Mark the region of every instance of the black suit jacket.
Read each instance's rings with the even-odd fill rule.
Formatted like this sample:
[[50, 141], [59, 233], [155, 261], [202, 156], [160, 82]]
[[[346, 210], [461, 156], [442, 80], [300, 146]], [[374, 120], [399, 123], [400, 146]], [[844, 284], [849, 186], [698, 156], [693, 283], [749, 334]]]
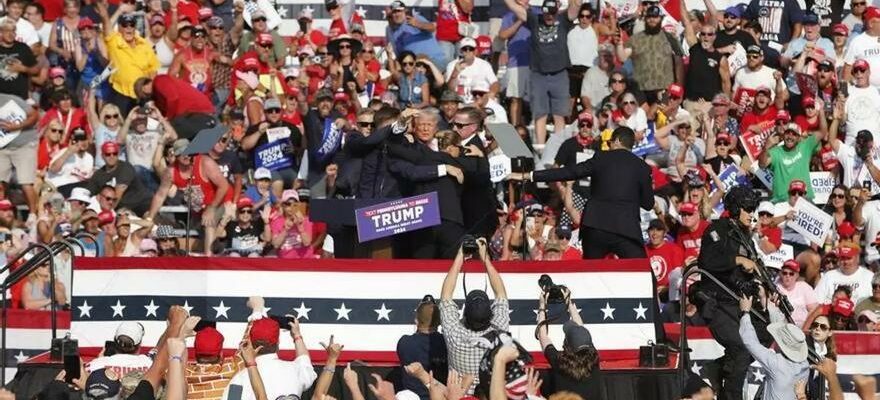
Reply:
[[534, 181], [568, 181], [591, 177], [592, 196], [584, 207], [581, 220], [581, 226], [595, 228], [641, 241], [642, 237], [640, 225], [640, 208], [651, 209], [654, 205], [651, 171], [649, 166], [641, 159], [628, 150], [620, 149], [595, 153], [593, 158], [584, 162], [561, 168], [533, 172]]
[[483, 153], [485, 157], [459, 157], [463, 167], [464, 181], [464, 189], [462, 195], [462, 205], [465, 227], [468, 232], [478, 236], [489, 237], [493, 234], [498, 222], [495, 210], [497, 201], [494, 196], [494, 184], [491, 182], [487, 151], [477, 134], [475, 134], [462, 144], [465, 146], [474, 145]]
[[[409, 189], [404, 192], [404, 196], [429, 193], [433, 191], [437, 192], [441, 219], [463, 224], [464, 220], [461, 204], [462, 186], [450, 175], [439, 177], [438, 165], [443, 163], [435, 160], [442, 158], [445, 153], [434, 152], [424, 145], [419, 143], [401, 143], [397, 144], [389, 144], [389, 151], [393, 156], [389, 158], [389, 168], [392, 174], [401, 180], [400, 187]], [[421, 157], [418, 163], [412, 161]]]

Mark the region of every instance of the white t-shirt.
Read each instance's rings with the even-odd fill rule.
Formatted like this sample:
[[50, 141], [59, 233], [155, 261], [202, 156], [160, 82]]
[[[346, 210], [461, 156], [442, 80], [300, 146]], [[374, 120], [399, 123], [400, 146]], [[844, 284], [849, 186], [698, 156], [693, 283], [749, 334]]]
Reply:
[[[803, 235], [787, 226], [787, 220], [779, 224], [778, 226], [782, 231], [782, 238], [785, 242], [794, 243], [805, 245], [809, 245], [808, 240]], [[789, 211], [794, 208], [787, 202], [781, 202], [775, 204], [774, 216], [782, 216], [787, 215]]]
[[128, 161], [134, 166], [140, 166], [145, 168], [152, 169], [152, 159], [155, 151], [163, 134], [156, 130], [147, 130], [141, 134], [131, 129], [126, 137], [125, 147]]
[[[746, 67], [739, 69], [735, 76], [735, 81], [732, 89], [734, 93], [741, 87], [745, 89], [754, 90], [763, 85], [771, 89], [771, 100], [775, 99], [775, 93], [776, 81], [774, 77], [775, 68], [774, 69], [762, 64], [761, 68], [756, 71], [752, 71]], [[784, 81], [782, 86], [785, 86]]]
[[154, 361], [148, 356], [141, 354], [136, 355], [130, 354], [116, 354], [108, 357], [102, 357], [94, 359], [85, 365], [86, 371], [91, 372], [104, 368], [110, 368], [120, 377], [132, 371], [147, 371]]
[[880, 87], [880, 73], [876, 72], [880, 66], [880, 38], [869, 35], [866, 31], [851, 38], [847, 46], [847, 50], [844, 57], [845, 63], [851, 65], [858, 59], [863, 59], [867, 61], [872, 72], [870, 80], [871, 85], [875, 87]]
[[[845, 103], [846, 109], [846, 131], [845, 144], [852, 145], [859, 130], [870, 130], [874, 135], [880, 133], [880, 103], [880, 90], [874, 86], [872, 77], [872, 85], [865, 88], [858, 88], [852, 84], [848, 85], [848, 96]], [[880, 61], [878, 61], [878, 68], [880, 68]], [[873, 75], [880, 75], [880, 73], [872, 74]]]
[[647, 115], [641, 107], [637, 107], [635, 113], [627, 118], [621, 125], [628, 127], [634, 131], [646, 131], [648, 127], [647, 124]]
[[[40, 38], [35, 28], [30, 22], [23, 18], [19, 18], [16, 23], [16, 41], [22, 42], [29, 46], [32, 46], [37, 43], [40, 42]], [[0, 18], [0, 22], [5, 21], [7, 17], [2, 17], [4, 18]]]
[[44, 22], [41, 28], [35, 29], [37, 33], [41, 43], [44, 47], [48, 48], [49, 44], [50, 36], [53, 28], [53, 24], [51, 23]]
[[[471, 92], [475, 87], [484, 86], [489, 87], [493, 84], [498, 81], [496, 73], [492, 69], [491, 64], [479, 58], [475, 58], [472, 64], [464, 68], [457, 76], [457, 83], [458, 87], [453, 89], [462, 97], [463, 103], [467, 104], [473, 102], [473, 96]], [[445, 79], [449, 81], [455, 67], [461, 60], [454, 60], [447, 65]]]
[[[679, 172], [676, 166], [676, 161], [679, 154], [684, 148], [684, 142], [674, 135], [668, 137], [669, 144], [668, 159], [668, 166], [666, 171], [667, 175], [677, 178], [680, 178]], [[689, 148], [685, 157], [684, 165], [688, 168], [696, 168], [705, 159], [706, 149], [706, 145], [704, 140], [700, 138], [695, 138], [694, 144]]]
[[[256, 356], [256, 363], [265, 387], [267, 398], [276, 399], [282, 396], [295, 395], [297, 399], [313, 384], [317, 377], [316, 373], [308, 356], [299, 356], [293, 361], [284, 361], [279, 359], [275, 353]], [[241, 400], [256, 400], [249, 379], [247, 370], [241, 370], [233, 377], [224, 392], [222, 400], [239, 400], [230, 397], [230, 389], [236, 385], [241, 387]]]
[[[47, 180], [57, 187], [73, 183], [81, 182], [90, 177], [94, 171], [95, 167], [94, 158], [90, 153], [84, 152], [82, 156], [76, 153], [69, 156], [62, 165], [61, 170], [57, 173], [48, 172], [47, 176]], [[50, 164], [64, 155], [65, 151], [59, 151], [51, 161]]]
[[[872, 195], [880, 194], [880, 182], [876, 182], [873, 178], [862, 160], [858, 158], [854, 147], [841, 142], [836, 155], [843, 169], [843, 178], [841, 183], [848, 187], [853, 187], [856, 183], [860, 184], [867, 180], [872, 180], [871, 191]], [[875, 150], [873, 161], [875, 165], [880, 165], [880, 154]]]
[[[863, 238], [875, 238], [880, 231], [880, 201], [869, 201], [864, 204], [862, 211], [865, 224]], [[870, 263], [879, 259], [880, 257], [877, 250], [874, 246], [864, 246], [865, 254], [864, 262]]]
[[577, 24], [568, 32], [567, 42], [569, 51], [570, 61], [573, 66], [577, 65], [591, 67], [595, 65], [598, 57], [598, 38], [592, 25], [584, 29]]
[[851, 275], [845, 275], [838, 269], [828, 271], [823, 274], [815, 290], [819, 304], [829, 304], [831, 303], [834, 290], [839, 286], [849, 286], [852, 290], [851, 300], [857, 305], [861, 300], [872, 296], [872, 292], [871, 281], [874, 274], [869, 270], [860, 266], [856, 272]]

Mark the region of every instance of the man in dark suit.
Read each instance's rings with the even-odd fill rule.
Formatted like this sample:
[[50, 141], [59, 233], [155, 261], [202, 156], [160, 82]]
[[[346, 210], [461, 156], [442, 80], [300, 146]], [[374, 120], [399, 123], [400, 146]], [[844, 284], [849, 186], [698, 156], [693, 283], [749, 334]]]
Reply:
[[640, 209], [652, 209], [654, 205], [650, 167], [641, 159], [631, 152], [635, 139], [635, 135], [631, 128], [619, 127], [612, 133], [610, 151], [598, 152], [589, 160], [567, 167], [534, 172], [530, 174], [512, 173], [510, 179], [529, 179], [535, 181], [571, 181], [591, 177], [592, 197], [586, 204], [581, 219], [580, 235], [584, 259], [600, 259], [612, 252], [621, 258], [645, 258], [646, 254], [643, 246], [640, 225]]
[[[464, 186], [462, 194], [462, 210], [464, 214], [464, 225], [467, 232], [477, 237], [490, 238], [494, 232], [498, 222], [495, 209], [497, 202], [494, 197], [494, 186], [491, 181], [486, 149], [479, 134], [483, 129], [484, 113], [477, 108], [468, 106], [459, 109], [456, 113], [451, 124], [454, 130], [461, 138], [461, 145], [465, 150], [467, 156], [458, 158], [464, 174]], [[474, 146], [481, 154], [476, 154], [469, 146]]]

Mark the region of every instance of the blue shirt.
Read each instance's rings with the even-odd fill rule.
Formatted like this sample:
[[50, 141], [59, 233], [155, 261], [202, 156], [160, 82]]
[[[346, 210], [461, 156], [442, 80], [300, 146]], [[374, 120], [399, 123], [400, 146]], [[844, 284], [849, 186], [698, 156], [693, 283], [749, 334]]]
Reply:
[[[255, 203], [261, 201], [263, 197], [258, 191], [255, 185], [249, 185], [245, 191], [245, 195], [249, 198]], [[277, 203], [277, 199], [270, 189], [269, 200], [269, 205], [273, 205]]]
[[[394, 47], [395, 52], [399, 54], [403, 51], [410, 51], [417, 55], [423, 54], [430, 58], [437, 66], [445, 66], [444, 62], [444, 54], [432, 32], [424, 31], [406, 23], [400, 25], [396, 26], [388, 24], [386, 28], [386, 38]], [[415, 15], [415, 18], [421, 22], [428, 22], [422, 15]]]
[[[507, 41], [508, 57], [508, 68], [521, 67], [528, 67], [530, 59], [529, 40], [531, 32], [524, 22], [514, 35]], [[518, 19], [513, 12], [509, 11], [503, 16], [501, 30], [507, 29], [515, 23]]]
[[399, 90], [398, 97], [401, 108], [412, 104], [419, 104], [423, 102], [428, 94], [422, 92], [422, 85], [427, 82], [427, 78], [421, 73], [417, 72], [412, 79], [402, 74], [399, 84]]
[[[792, 40], [783, 55], [786, 58], [793, 59], [800, 55], [803, 51], [808, 41], [803, 36]], [[833, 42], [827, 38], [821, 37], [816, 41], [815, 47], [822, 49], [828, 58], [834, 57], [835, 53]], [[796, 74], [790, 73], [786, 78], [786, 84], [790, 92], [796, 94], [800, 94], [800, 89], [797, 84], [796, 78]]]

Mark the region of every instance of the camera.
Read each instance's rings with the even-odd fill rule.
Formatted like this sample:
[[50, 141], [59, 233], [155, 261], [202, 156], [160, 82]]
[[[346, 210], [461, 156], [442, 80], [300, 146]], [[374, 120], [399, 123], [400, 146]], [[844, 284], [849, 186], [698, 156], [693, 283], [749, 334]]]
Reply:
[[551, 277], [546, 274], [542, 274], [538, 280], [538, 284], [542, 291], [547, 294], [547, 300], [548, 304], [563, 304], [567, 303], [566, 295], [567, 287], [563, 285], [558, 285], [553, 282]]
[[318, 64], [323, 62], [323, 57], [321, 56], [313, 56], [312, 58], [312, 62]]
[[462, 246], [461, 244], [462, 251], [465, 256], [477, 257], [479, 253], [479, 247], [476, 240], [475, 236], [469, 234], [462, 237]]
[[760, 292], [759, 283], [753, 280], [740, 280], [735, 282], [735, 288], [738, 293], [744, 297], [751, 297], [755, 299], [759, 297]]

